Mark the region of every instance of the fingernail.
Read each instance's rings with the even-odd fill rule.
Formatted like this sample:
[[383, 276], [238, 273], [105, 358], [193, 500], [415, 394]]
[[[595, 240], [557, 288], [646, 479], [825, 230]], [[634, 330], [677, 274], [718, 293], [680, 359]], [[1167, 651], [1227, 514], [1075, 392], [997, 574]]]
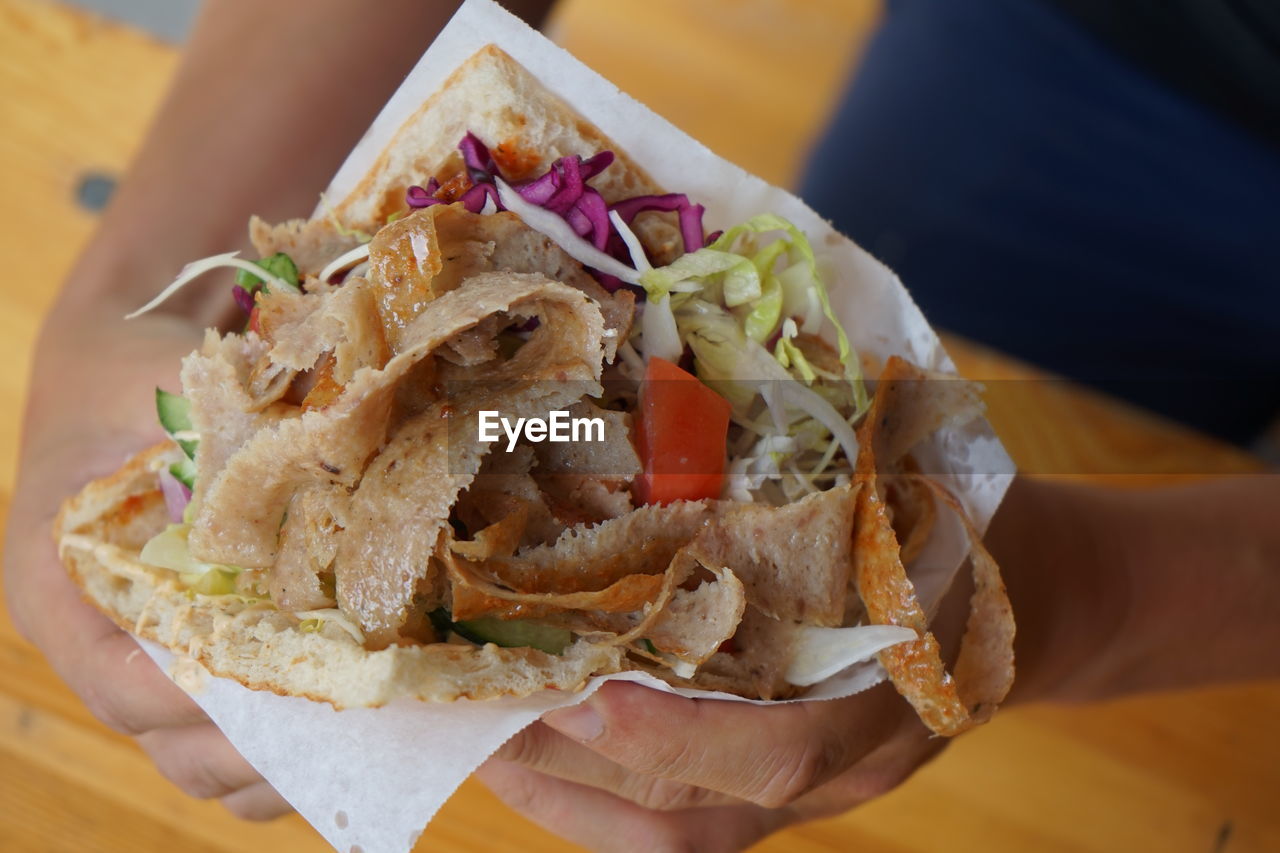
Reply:
[[604, 722], [599, 713], [586, 702], [576, 706], [556, 711], [546, 716], [543, 721], [553, 728], [571, 738], [583, 742], [589, 742], [599, 737], [604, 732]]

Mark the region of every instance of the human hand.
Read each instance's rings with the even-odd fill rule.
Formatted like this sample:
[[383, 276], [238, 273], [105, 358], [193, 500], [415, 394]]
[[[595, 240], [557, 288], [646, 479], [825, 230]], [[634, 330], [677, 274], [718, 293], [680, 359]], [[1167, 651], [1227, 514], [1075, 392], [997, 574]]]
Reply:
[[130, 637], [86, 601], [59, 561], [50, 528], [61, 502], [90, 479], [114, 471], [127, 456], [163, 438], [154, 418], [154, 387], [176, 387], [179, 360], [200, 341], [197, 325], [165, 315], [147, 316], [125, 327], [118, 319], [125, 310], [88, 320], [64, 306], [50, 317], [34, 360], [18, 482], [8, 523], [4, 557], [4, 586], [10, 612], [19, 632], [41, 650], [55, 670], [84, 701], [94, 715], [112, 729], [135, 737], [163, 774], [191, 796], [220, 799], [236, 816], [267, 820], [291, 809], [235, 750], [197, 705], [159, 670]]
[[[935, 736], [888, 681], [843, 699], [757, 705], [723, 700], [689, 699], [632, 683], [607, 683], [582, 704], [554, 712], [510, 739], [476, 774], [506, 803], [533, 821], [588, 849], [603, 851], [657, 850], [738, 851], [791, 824], [837, 815], [893, 790], [944, 749], [950, 739]], [[940, 603], [930, 627], [950, 659], [967, 624], [973, 586], [962, 572]]]
[[630, 683], [609, 683], [579, 706], [555, 712], [516, 735], [477, 774], [505, 803], [541, 825], [588, 849], [601, 851], [662, 850], [737, 851], [792, 823], [838, 814], [895, 788], [945, 746], [948, 741], [933, 736], [888, 683], [844, 699], [759, 706], [729, 701], [685, 698]]

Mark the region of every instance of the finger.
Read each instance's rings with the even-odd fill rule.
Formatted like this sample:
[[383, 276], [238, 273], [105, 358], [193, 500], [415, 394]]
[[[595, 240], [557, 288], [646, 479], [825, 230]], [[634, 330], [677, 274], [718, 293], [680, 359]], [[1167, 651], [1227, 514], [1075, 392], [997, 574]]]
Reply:
[[41, 649], [57, 673], [72, 687], [98, 719], [114, 730], [132, 735], [160, 727], [185, 726], [207, 721], [207, 716], [186, 693], [171, 682], [142, 650], [133, 639], [82, 598], [80, 591], [59, 563], [52, 543], [27, 550], [23, 556], [36, 562], [19, 570], [11, 565], [7, 576], [12, 610], [22, 610], [29, 637]]
[[262, 777], [235, 749], [221, 732], [211, 722], [187, 727], [159, 729], [147, 732], [137, 737], [139, 743], [163, 775], [188, 795], [201, 799], [222, 798], [262, 782]]
[[797, 800], [792, 807], [801, 820], [812, 820], [837, 815], [884, 795], [898, 787], [918, 770], [934, 758], [950, 743], [949, 739], [933, 736], [915, 714], [905, 714], [903, 723], [895, 733], [841, 775]]
[[519, 764], [529, 769], [570, 781], [608, 791], [648, 809], [669, 810], [718, 805], [742, 805], [743, 801], [729, 795], [660, 777], [639, 774], [627, 769], [541, 723], [535, 723], [508, 740], [495, 754], [494, 759]]
[[476, 775], [506, 804], [539, 825], [587, 849], [604, 853], [641, 850], [658, 852], [698, 850], [702, 853], [728, 853], [741, 850], [796, 819], [788, 809], [771, 810], [748, 804], [676, 811], [653, 811], [599, 789], [551, 777], [510, 762], [492, 761], [483, 765]]
[[544, 723], [630, 770], [724, 793], [766, 807], [783, 806], [844, 771], [883, 740], [897, 724], [902, 712], [896, 695], [883, 685], [844, 699], [759, 706], [739, 702], [686, 698], [634, 684], [615, 682], [604, 686], [583, 703], [546, 715]]
[[175, 685], [143, 651], [132, 636], [118, 630], [100, 639], [70, 666], [64, 677], [99, 720], [116, 731], [132, 735], [156, 729], [189, 726], [208, 722], [208, 717], [189, 695]]
[[221, 802], [232, 814], [241, 819], [253, 821], [267, 821], [280, 817], [293, 811], [292, 806], [272, 787], [264, 781], [235, 792], [222, 798]]

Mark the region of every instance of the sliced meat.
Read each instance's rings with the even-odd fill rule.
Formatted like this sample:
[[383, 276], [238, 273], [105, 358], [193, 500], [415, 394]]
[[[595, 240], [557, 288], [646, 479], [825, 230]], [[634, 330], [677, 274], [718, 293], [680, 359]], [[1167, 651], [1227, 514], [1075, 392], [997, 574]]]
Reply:
[[282, 310], [277, 307], [293, 303], [310, 304], [310, 310], [294, 309], [288, 319], [277, 320], [272, 332], [273, 345], [269, 355], [272, 362], [295, 371], [311, 370], [324, 353], [334, 353], [333, 378], [338, 385], [346, 385], [358, 370], [365, 367], [382, 368], [389, 358], [390, 352], [382, 330], [371, 284], [364, 278], [355, 278], [330, 292], [315, 294], [272, 293], [259, 301], [260, 318]]
[[333, 607], [335, 603], [332, 568], [337, 549], [336, 534], [341, 525], [335, 516], [346, 493], [337, 487], [318, 485], [298, 491], [289, 503], [285, 521], [281, 528], [278, 557], [269, 572], [267, 587], [276, 606], [281, 610], [298, 611]]
[[603, 322], [595, 304], [575, 291], [537, 275], [491, 273], [470, 279], [463, 287], [438, 298], [404, 331], [405, 351], [390, 362], [382, 373], [402, 373], [458, 333], [500, 312], [540, 319], [528, 342], [509, 360], [492, 360], [468, 371], [458, 368], [454, 376], [461, 379], [445, 397], [429, 405], [398, 429], [372, 464], [352, 496], [348, 528], [341, 534], [336, 569], [339, 606], [361, 624], [372, 647], [393, 643], [419, 589], [433, 587], [434, 554], [448, 523], [449, 509], [475, 477], [490, 446], [478, 440], [478, 412], [497, 408], [510, 417], [542, 416], [581, 397], [584, 385], [599, 382]]
[[598, 419], [601, 425], [598, 431], [601, 440], [594, 440], [596, 431], [578, 441], [537, 444], [534, 449], [538, 462], [537, 473], [552, 475], [558, 474], [584, 476], [598, 480], [628, 482], [641, 473], [642, 466], [633, 443], [633, 418], [629, 413], [600, 408], [590, 400], [580, 400], [566, 410], [571, 418]]
[[[277, 534], [286, 504], [296, 490], [313, 482], [327, 482], [350, 488], [359, 483], [368, 459], [381, 447], [389, 430], [400, 383], [444, 341], [495, 313], [514, 311], [540, 317], [543, 323], [513, 358], [476, 377], [475, 389], [489, 406], [496, 406], [491, 396], [540, 413], [580, 398], [583, 384], [594, 382], [599, 375], [602, 320], [593, 303], [573, 290], [538, 276], [491, 274], [477, 278], [454, 297], [440, 300], [406, 332], [407, 349], [379, 371], [368, 367], [358, 372], [333, 405], [305, 412], [254, 433], [213, 478], [191, 534], [192, 552], [202, 559], [253, 568], [268, 568], [277, 556]], [[474, 428], [474, 413], [467, 423]]]
[[405, 425], [371, 463], [345, 512], [349, 524], [339, 537], [335, 576], [339, 606], [358, 621], [371, 648], [382, 648], [394, 642], [418, 590], [433, 587], [434, 554], [447, 522], [450, 507], [478, 470], [486, 448], [477, 442], [457, 442], [449, 438], [450, 422], [439, 408], [426, 411]]
[[548, 238], [530, 228], [512, 213], [472, 214], [458, 204], [435, 205], [417, 211], [381, 229], [370, 244], [370, 274], [386, 338], [394, 351], [399, 353], [403, 334], [429, 301], [458, 288], [463, 281], [480, 274], [499, 271], [538, 274], [571, 287], [596, 301], [605, 321], [604, 352], [610, 362], [618, 345], [627, 338], [634, 313], [634, 296], [628, 292], [609, 294], [573, 259]]
[[[924, 370], [894, 355], [887, 362], [877, 382], [876, 397], [879, 401], [878, 408], [868, 416], [864, 423], [873, 425], [868, 432], [874, 444], [873, 453], [880, 472], [896, 471], [899, 463], [910, 450], [926, 438], [944, 427], [963, 425], [980, 416], [984, 410], [981, 385], [950, 374]], [[878, 416], [873, 423], [872, 413]]]
[[514, 590], [543, 593], [566, 593], [601, 589], [631, 574], [658, 574], [666, 571], [676, 552], [690, 541], [719, 511], [718, 505], [710, 502], [678, 502], [667, 506], [648, 506], [594, 526], [581, 525], [565, 531], [553, 544], [525, 550], [506, 560], [487, 560], [482, 569], [492, 578]]
[[255, 216], [250, 219], [249, 229], [250, 239], [260, 257], [267, 257], [281, 251], [289, 255], [302, 275], [316, 275], [335, 259], [359, 245], [359, 235], [349, 232], [341, 233], [332, 219], [325, 217], [309, 220], [290, 220], [274, 226]]
[[858, 485], [847, 485], [810, 495], [795, 503], [780, 507], [752, 504], [735, 506], [698, 535], [690, 550], [705, 565], [727, 566], [741, 579], [752, 606], [774, 618], [837, 628], [844, 617], [844, 592], [850, 581], [852, 561], [854, 501]]
[[196, 454], [195, 500], [202, 503], [216, 477], [232, 455], [262, 429], [280, 420], [286, 414], [283, 407], [258, 408], [247, 388], [253, 364], [265, 355], [266, 344], [255, 335], [219, 337], [215, 331], [208, 330], [201, 349], [184, 358], [181, 374], [184, 395], [190, 401], [192, 426], [199, 435], [199, 448]]
[[793, 657], [797, 627], [794, 623], [779, 621], [748, 605], [727, 649], [711, 656], [700, 668], [692, 679], [678, 679], [668, 672], [655, 672], [661, 677], [680, 686], [723, 691], [750, 698], [783, 699], [796, 695], [800, 690], [786, 681], [786, 673]]
[[524, 513], [524, 525], [518, 548], [527, 548], [555, 541], [567, 527], [553, 516], [544, 494], [529, 473], [534, 463], [533, 449], [528, 445], [520, 445], [511, 453], [495, 453], [487, 456], [474, 482], [460, 497], [454, 508], [454, 514], [468, 530], [473, 533], [497, 523], [518, 512]]
[[296, 490], [325, 483], [350, 489], [359, 482], [368, 459], [383, 443], [395, 395], [394, 378], [379, 371], [366, 371], [353, 382], [335, 404], [285, 419], [254, 433], [210, 480], [189, 539], [192, 554], [203, 561], [266, 569], [275, 562], [278, 549], [278, 534], [288, 504]]

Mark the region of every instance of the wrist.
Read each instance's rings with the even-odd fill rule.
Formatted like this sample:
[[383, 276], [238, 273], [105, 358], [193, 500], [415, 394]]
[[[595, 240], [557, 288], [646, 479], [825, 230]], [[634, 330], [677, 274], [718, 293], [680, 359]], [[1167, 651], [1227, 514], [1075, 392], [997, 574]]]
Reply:
[[1134, 693], [1280, 675], [1280, 664], [1271, 650], [1280, 644], [1280, 572], [1280, 530], [1274, 523], [1274, 508], [1280, 501], [1280, 477], [1264, 474], [1226, 478], [1177, 488], [1130, 490], [1070, 486], [1049, 481], [1018, 481], [994, 522], [987, 542], [1003, 569], [1018, 623], [1018, 679], [1012, 698], [1018, 701], [1087, 701]]
[[1015, 646], [1017, 677], [1009, 702], [1090, 700], [1109, 694], [1113, 653], [1130, 619], [1134, 591], [1124, 570], [1123, 541], [1116, 533], [1124, 524], [1111, 513], [1097, 509], [1107, 496], [1105, 490], [1042, 479], [1017, 479], [988, 531], [987, 544], [1001, 567], [1017, 623]]

